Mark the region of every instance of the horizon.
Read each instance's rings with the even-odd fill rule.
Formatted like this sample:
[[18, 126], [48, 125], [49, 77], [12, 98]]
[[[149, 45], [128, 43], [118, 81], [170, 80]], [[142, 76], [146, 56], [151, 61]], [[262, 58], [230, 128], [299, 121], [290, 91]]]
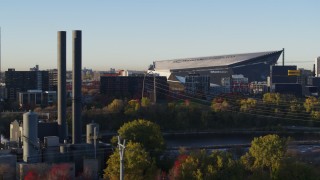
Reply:
[[34, 0], [26, 2], [21, 2], [18, 8], [14, 2], [0, 2], [1, 32], [1, 71], [5, 71], [9, 68], [14, 68], [18, 70], [27, 70], [37, 64], [43, 69], [54, 69], [57, 65], [57, 31], [67, 30], [67, 69], [71, 69], [71, 34], [73, 29], [80, 29], [83, 33], [83, 67], [100, 71], [107, 71], [111, 68], [137, 70], [146, 70], [154, 61], [211, 56], [279, 50], [285, 47], [285, 59], [286, 65], [296, 65], [300, 68], [312, 69], [315, 60], [319, 55], [319, 46], [314, 39], [320, 39], [320, 26], [317, 19], [319, 12], [316, 8], [320, 5], [319, 1], [300, 2], [287, 0], [279, 2], [274, 0], [266, 2], [247, 1], [243, 2], [228, 1], [224, 2], [199, 1], [195, 2], [189, 0], [183, 1], [150, 1], [140, 0], [135, 2], [125, 1], [121, 2], [77, 1], [67, 1], [44, 2]]

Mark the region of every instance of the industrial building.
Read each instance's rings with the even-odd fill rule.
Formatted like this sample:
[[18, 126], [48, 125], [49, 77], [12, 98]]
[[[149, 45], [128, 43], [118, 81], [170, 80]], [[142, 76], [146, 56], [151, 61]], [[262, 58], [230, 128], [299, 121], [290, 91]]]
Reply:
[[[58, 31], [58, 87], [57, 85], [58, 95], [57, 99], [58, 103], [58, 117], [56, 122], [44, 122], [39, 119], [39, 115], [32, 111], [23, 114], [23, 122], [13, 121], [10, 126], [10, 141], [5, 144], [5, 149], [0, 151], [0, 166], [4, 166], [14, 171], [0, 172], [0, 176], [12, 179], [23, 179], [32, 173], [36, 175], [39, 179], [50, 179], [55, 174], [50, 174], [53, 170], [57, 173], [64, 173], [66, 179], [73, 179], [80, 174], [85, 175], [81, 178], [92, 179], [98, 179], [98, 174], [105, 165], [105, 161], [107, 154], [111, 152], [111, 146], [102, 142], [98, 141], [99, 131], [99, 125], [95, 123], [86, 124], [86, 138], [83, 138], [81, 119], [82, 104], [81, 81], [82, 47], [82, 32], [78, 30], [73, 32], [73, 69], [72, 78], [73, 82], [72, 91], [72, 132], [68, 134], [66, 110], [66, 31]], [[39, 71], [29, 71], [33, 73]]]
[[[166, 77], [171, 81], [173, 81], [178, 77], [185, 77], [191, 73], [196, 73], [202, 76], [210, 76], [210, 83], [215, 84], [221, 85], [221, 79], [227, 77], [231, 77], [231, 75], [240, 74], [248, 78], [248, 82], [257, 81], [266, 81], [270, 73], [270, 66], [276, 64], [283, 50], [278, 51], [273, 51], [253, 53], [224, 55], [204, 57], [167, 60], [154, 61], [152, 67], [148, 70]], [[179, 83], [178, 81], [175, 82]]]

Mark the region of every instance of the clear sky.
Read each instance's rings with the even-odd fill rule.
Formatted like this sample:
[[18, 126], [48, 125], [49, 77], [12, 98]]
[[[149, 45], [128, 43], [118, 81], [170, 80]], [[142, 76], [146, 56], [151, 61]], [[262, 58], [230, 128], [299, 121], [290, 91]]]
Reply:
[[153, 61], [178, 58], [254, 52], [286, 49], [285, 57], [288, 64], [296, 64], [300, 67], [311, 69], [314, 59], [320, 55], [320, 0], [300, 0], [54, 0], [50, 1], [38, 0], [0, 0], [0, 25], [2, 29], [2, 71], [12, 67], [18, 70], [26, 70], [38, 63], [41, 69], [56, 68], [57, 60], [57, 31], [62, 30], [68, 31], [67, 35], [68, 51], [67, 68], [71, 70], [72, 36], [72, 30], [83, 30], [83, 67], [92, 68], [98, 70], [107, 70], [112, 67], [118, 69], [146, 69]]

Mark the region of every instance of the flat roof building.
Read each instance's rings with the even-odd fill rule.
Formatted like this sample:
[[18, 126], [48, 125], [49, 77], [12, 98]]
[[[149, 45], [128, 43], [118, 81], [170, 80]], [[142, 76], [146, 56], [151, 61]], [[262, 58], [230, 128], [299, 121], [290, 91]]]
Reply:
[[100, 81], [100, 92], [110, 97], [118, 98], [122, 98], [141, 99], [142, 95], [142, 91], [144, 91], [144, 97], [148, 97], [153, 98], [154, 86], [156, 84], [156, 95], [157, 99], [165, 99], [168, 92], [168, 86], [166, 77], [160, 76], [155, 76], [155, 80], [153, 76], [115, 76], [117, 77], [111, 76], [101, 76]]
[[48, 91], [49, 89], [49, 75], [48, 71], [15, 71], [15, 69], [7, 69], [9, 70], [5, 72], [5, 76], [6, 94], [7, 92], [6, 98], [12, 101], [15, 101], [19, 92], [24, 92], [28, 90], [37, 90]]

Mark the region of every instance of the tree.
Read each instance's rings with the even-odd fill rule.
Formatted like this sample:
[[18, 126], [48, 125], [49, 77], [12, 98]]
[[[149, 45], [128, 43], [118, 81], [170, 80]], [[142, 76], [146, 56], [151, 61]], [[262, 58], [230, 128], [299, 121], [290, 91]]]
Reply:
[[301, 103], [299, 103], [297, 99], [294, 99], [290, 101], [290, 112], [300, 112], [301, 108]]
[[130, 100], [125, 108], [125, 112], [124, 113], [128, 115], [131, 114], [131, 115], [137, 112], [140, 108], [140, 104], [138, 100]]
[[291, 179], [291, 180], [295, 179], [299, 179], [304, 180], [304, 179], [313, 180], [319, 179], [319, 173], [317, 173], [317, 169], [310, 166], [306, 164], [300, 162], [296, 162], [288, 161], [288, 160], [284, 163], [282, 163], [280, 167], [275, 176], [275, 179], [280, 179], [278, 180], [287, 179]]
[[249, 169], [253, 170], [255, 169], [266, 170], [264, 169], [270, 170], [270, 174], [274, 172], [279, 168], [281, 161], [284, 157], [286, 151], [287, 143], [286, 139], [282, 139], [277, 135], [267, 135], [262, 137], [254, 138], [254, 139], [251, 143], [251, 147], [249, 148], [249, 152], [248, 152], [243, 156], [241, 158], [242, 163]]
[[[158, 155], [163, 152], [165, 148], [165, 144], [160, 128], [160, 126], [152, 122], [146, 120], [140, 119], [129, 122], [122, 125], [118, 131], [118, 135], [123, 139], [126, 139], [127, 141], [131, 141], [140, 143], [146, 150], [146, 151], [151, 153], [152, 157], [154, 155]], [[117, 144], [117, 138], [116, 136], [111, 139], [113, 144]]]
[[114, 99], [109, 105], [104, 108], [104, 110], [108, 111], [106, 112], [114, 113], [118, 113], [123, 109], [124, 105], [123, 100], [118, 99]]
[[257, 101], [256, 100], [252, 98], [247, 98], [249, 99], [244, 99], [240, 100], [240, 111], [246, 112], [251, 110], [255, 108], [256, 106]]
[[311, 111], [311, 117], [315, 120], [319, 120], [320, 118], [320, 111]]
[[[278, 106], [280, 104], [281, 100], [281, 95], [278, 93], [265, 93], [263, 96], [263, 103], [270, 106]], [[276, 107], [275, 109], [277, 109]]]
[[213, 151], [209, 156], [205, 150], [200, 150], [198, 151], [194, 151], [187, 155], [183, 154], [179, 156], [175, 162], [173, 167], [170, 172], [170, 178], [175, 179], [187, 180], [192, 179], [197, 180], [208, 179], [222, 179], [220, 180], [229, 179], [244, 179], [244, 172], [240, 165], [237, 161], [233, 160], [232, 154], [224, 151]]
[[224, 99], [220, 98], [216, 98], [212, 100], [211, 106], [212, 110], [216, 112], [226, 111], [227, 110], [229, 106], [228, 102]]
[[141, 102], [141, 106], [144, 107], [149, 107], [151, 103], [149, 98], [145, 97], [142, 97]]
[[[154, 179], [156, 175], [156, 169], [155, 164], [151, 159], [149, 155], [144, 149], [140, 143], [135, 143], [131, 141], [126, 145], [126, 147], [124, 155], [124, 168], [125, 170], [124, 175], [125, 175], [124, 179], [132, 179], [139, 180], [150, 179]], [[105, 170], [104, 171], [104, 178], [108, 179], [115, 180], [119, 179], [120, 173], [120, 157], [118, 147], [115, 152], [111, 155], [107, 162], [107, 166]]]
[[306, 97], [304, 104], [303, 104], [306, 110], [306, 112], [311, 112], [319, 108], [319, 103], [318, 99], [312, 96], [307, 98]]

